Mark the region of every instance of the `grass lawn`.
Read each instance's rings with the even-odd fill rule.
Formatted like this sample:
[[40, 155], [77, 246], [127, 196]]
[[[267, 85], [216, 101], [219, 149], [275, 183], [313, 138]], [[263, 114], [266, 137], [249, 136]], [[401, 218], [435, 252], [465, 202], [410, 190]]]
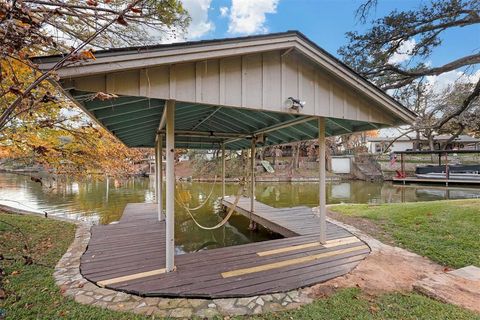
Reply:
[[[19, 215], [0, 213], [0, 251], [6, 259], [14, 258], [15, 260], [1, 260], [5, 274], [1, 287], [5, 290], [6, 300], [0, 300], [0, 309], [6, 309], [6, 319], [89, 319], [148, 319], [133, 314], [116, 312], [94, 307], [81, 305], [68, 298], [62, 296], [59, 289], [55, 284], [52, 274], [56, 263], [67, 249], [74, 237], [75, 231], [75, 224], [34, 216]], [[25, 238], [35, 264], [25, 265], [22, 256], [28, 253], [24, 250]], [[17, 231], [22, 230], [25, 237]]]
[[[6, 309], [7, 319], [86, 319], [90, 320], [105, 319], [155, 319], [155, 318], [111, 311], [95, 307], [81, 305], [68, 298], [62, 296], [52, 277], [53, 267], [68, 247], [74, 236], [74, 224], [33, 216], [25, 216], [0, 213], [0, 251], [6, 259], [15, 258], [15, 260], [2, 260], [5, 275], [2, 285], [7, 295], [6, 299], [0, 301], [0, 309]], [[415, 293], [407, 294], [392, 293], [376, 297], [364, 295], [359, 289], [344, 289], [297, 310], [253, 317], [252, 319], [440, 319], [480, 319], [479, 315], [451, 305], [441, 303]], [[23, 248], [25, 240], [18, 231], [17, 226], [22, 231], [27, 239], [34, 264], [25, 266], [22, 256], [26, 253]]]
[[[331, 210], [341, 214], [334, 217], [355, 225], [355, 219], [366, 219], [375, 224], [382, 232], [373, 232], [372, 236], [394, 243], [399, 246], [426, 257], [442, 265], [454, 268], [458, 268], [470, 265], [480, 266], [480, 200], [475, 198], [470, 200], [453, 200], [396, 204], [368, 205], [341, 205], [332, 207]], [[361, 225], [361, 221], [357, 221]]]

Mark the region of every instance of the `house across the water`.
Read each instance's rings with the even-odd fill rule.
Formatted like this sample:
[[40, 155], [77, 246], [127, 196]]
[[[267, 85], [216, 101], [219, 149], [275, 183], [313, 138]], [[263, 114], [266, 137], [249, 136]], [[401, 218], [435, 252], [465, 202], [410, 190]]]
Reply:
[[[394, 137], [377, 137], [368, 139], [367, 144], [369, 153], [377, 153], [394, 152], [409, 151], [417, 149], [420, 150], [429, 150], [429, 143], [427, 139], [422, 139], [418, 140], [413, 137], [405, 136], [397, 139]], [[480, 139], [466, 135], [460, 135], [447, 144], [446, 150], [480, 150]], [[444, 144], [448, 142], [452, 136], [450, 135], [439, 135], [434, 138], [434, 150], [438, 150], [442, 149]]]

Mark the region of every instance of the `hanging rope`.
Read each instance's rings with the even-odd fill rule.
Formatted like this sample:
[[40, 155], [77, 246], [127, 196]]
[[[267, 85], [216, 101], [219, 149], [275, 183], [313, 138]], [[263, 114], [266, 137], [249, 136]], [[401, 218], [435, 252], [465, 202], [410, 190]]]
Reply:
[[175, 197], [175, 202], [179, 205], [185, 209], [185, 210], [190, 216], [196, 225], [200, 228], [206, 230], [213, 230], [222, 227], [229, 220], [236, 208], [240, 198], [242, 195], [245, 189], [245, 178], [243, 178], [240, 182], [240, 187], [235, 199], [235, 200], [232, 206], [229, 210], [228, 213], [224, 219], [214, 226], [210, 227], [204, 226], [199, 223], [191, 212], [191, 210]]
[[[196, 207], [192, 208], [188, 207], [190, 211], [195, 211], [201, 208], [208, 202], [212, 195], [217, 182], [217, 175], [215, 175], [214, 181], [211, 189], [209, 194], [203, 203], [202, 203]], [[180, 200], [181, 202], [181, 198], [180, 196]]]

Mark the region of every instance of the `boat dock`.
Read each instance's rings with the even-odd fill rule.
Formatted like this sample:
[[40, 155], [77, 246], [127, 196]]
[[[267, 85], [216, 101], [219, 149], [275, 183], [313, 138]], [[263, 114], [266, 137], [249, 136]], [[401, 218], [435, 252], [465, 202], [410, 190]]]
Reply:
[[[249, 197], [241, 197], [238, 202], [235, 211], [254, 221], [268, 229], [280, 234], [285, 237], [290, 237], [304, 235], [318, 234], [320, 227], [319, 218], [315, 216], [311, 207], [301, 206], [286, 208], [274, 208], [256, 200], [254, 207], [255, 209], [253, 214], [250, 214], [250, 203], [251, 201]], [[225, 197], [222, 201], [222, 206], [229, 208], [233, 205], [235, 198], [231, 196], [232, 197]]]
[[456, 179], [447, 179], [431, 178], [429, 179], [425, 178], [411, 177], [407, 177], [401, 178], [393, 177], [392, 180], [395, 183], [404, 183], [402, 184], [411, 183], [436, 184], [443, 184], [447, 186], [450, 185], [457, 184], [480, 185], [480, 180], [476, 180]]
[[[274, 208], [257, 201], [254, 220], [266, 227], [285, 236], [285, 238], [183, 254], [175, 256], [175, 272], [165, 272], [165, 222], [157, 220], [156, 204], [127, 204], [120, 222], [114, 224], [93, 226], [91, 233], [91, 238], [87, 250], [81, 258], [80, 270], [84, 277], [100, 286], [115, 290], [146, 296], [185, 297], [210, 298], [241, 297], [287, 291], [325, 281], [348, 273], [369, 254], [370, 248], [346, 230], [334, 224], [327, 222], [327, 243], [322, 245], [318, 241], [318, 223], [310, 208], [305, 207], [285, 208]], [[249, 198], [242, 198], [237, 208], [237, 212], [248, 217]], [[229, 199], [233, 200], [232, 196], [223, 201], [224, 206], [229, 206]]]

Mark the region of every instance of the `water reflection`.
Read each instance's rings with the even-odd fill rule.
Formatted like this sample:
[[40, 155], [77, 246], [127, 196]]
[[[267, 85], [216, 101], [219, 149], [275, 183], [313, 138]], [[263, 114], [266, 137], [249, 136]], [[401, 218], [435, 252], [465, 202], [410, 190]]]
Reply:
[[[0, 173], [0, 203], [55, 214], [64, 215], [73, 219], [84, 219], [106, 224], [119, 219], [126, 204], [138, 202], [154, 202], [154, 181], [147, 178], [132, 178], [125, 181], [112, 180], [104, 181], [93, 180], [85, 181], [72, 181], [68, 178], [62, 183], [43, 186], [30, 180], [30, 176]], [[480, 188], [442, 187], [438, 186], [394, 185], [388, 182], [382, 183], [375, 183], [359, 181], [327, 183], [327, 203], [383, 203], [466, 198], [480, 198]], [[181, 206], [176, 205], [176, 214], [175, 235], [178, 253], [189, 252], [211, 248], [228, 246], [270, 239], [277, 236], [264, 229], [254, 233], [248, 230], [248, 220], [242, 216], [234, 215], [224, 227], [210, 231], [199, 229]], [[316, 183], [256, 183], [256, 196], [258, 200], [275, 207], [314, 206], [318, 203], [318, 187]], [[218, 199], [221, 193], [221, 185], [217, 184], [212, 187], [212, 183], [177, 183], [177, 196], [192, 209], [207, 201], [203, 207], [193, 212], [196, 218], [203, 226], [215, 226], [223, 217]], [[238, 184], [227, 184], [226, 189], [227, 194], [237, 194]], [[211, 190], [212, 196], [208, 197]], [[13, 200], [18, 202], [6, 201]]]

